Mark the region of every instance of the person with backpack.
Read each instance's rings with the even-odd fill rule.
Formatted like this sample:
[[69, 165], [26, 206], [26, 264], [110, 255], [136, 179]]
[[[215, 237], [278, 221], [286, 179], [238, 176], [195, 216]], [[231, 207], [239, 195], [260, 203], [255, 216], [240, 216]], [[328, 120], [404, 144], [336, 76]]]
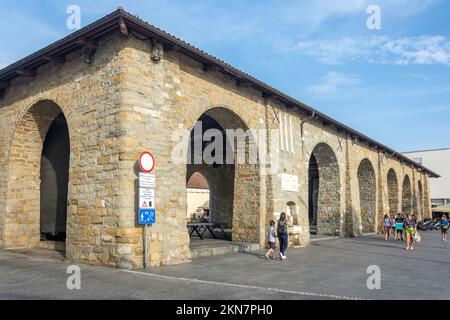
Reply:
[[281, 260], [285, 260], [287, 258], [285, 253], [288, 247], [288, 232], [289, 222], [286, 217], [286, 213], [282, 212], [279, 219], [277, 223], [277, 234], [279, 239], [280, 247], [280, 256]]
[[390, 235], [392, 224], [391, 218], [387, 215], [384, 216], [383, 224], [383, 228], [385, 232], [385, 241], [388, 241], [390, 237]]
[[447, 234], [449, 226], [449, 220], [448, 220], [446, 215], [443, 215], [441, 222], [441, 231], [442, 241], [447, 241], [448, 236]]
[[396, 240], [400, 241], [398, 240], [404, 241], [403, 236], [404, 221], [403, 217], [399, 212], [395, 220], [395, 222]]

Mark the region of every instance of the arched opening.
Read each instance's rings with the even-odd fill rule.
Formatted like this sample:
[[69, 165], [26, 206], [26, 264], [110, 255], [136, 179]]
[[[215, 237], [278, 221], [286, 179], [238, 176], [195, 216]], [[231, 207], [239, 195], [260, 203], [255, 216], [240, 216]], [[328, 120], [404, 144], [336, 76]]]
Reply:
[[53, 121], [47, 134], [44, 142], [41, 160], [40, 207], [40, 230], [41, 240], [66, 241], [67, 204], [69, 171], [70, 149], [69, 133], [66, 120], [62, 112]]
[[48, 100], [37, 103], [29, 108], [16, 126], [11, 142], [9, 154], [7, 205], [5, 248], [36, 248], [43, 247], [64, 250], [65, 246], [41, 240], [59, 241], [64, 242], [66, 237], [67, 201], [68, 189], [70, 146], [69, 133], [66, 120], [61, 109], [54, 103]]
[[228, 109], [221, 107], [215, 107], [202, 114], [195, 124], [191, 132], [188, 150], [187, 181], [196, 172], [201, 174], [208, 180], [210, 192], [209, 211], [211, 223], [220, 225], [232, 235], [228, 238], [234, 241], [259, 243], [259, 221], [260, 211], [259, 200], [260, 194], [259, 167], [258, 163], [256, 145], [252, 135], [248, 128], [241, 118]]
[[418, 219], [421, 220], [422, 220], [424, 213], [424, 202], [423, 187], [422, 183], [419, 179], [418, 184], [418, 195], [417, 199], [418, 201], [417, 205]]
[[361, 161], [359, 166], [357, 175], [358, 175], [359, 192], [360, 204], [361, 224], [363, 233], [375, 232], [376, 218], [376, 183], [375, 172], [373, 167], [371, 163], [367, 158]]
[[403, 215], [413, 214], [412, 213], [412, 192], [410, 179], [408, 175], [407, 174], [404, 178], [402, 188], [402, 211]]
[[332, 235], [330, 236], [340, 235], [340, 222], [341, 218], [340, 211], [340, 173], [337, 159], [331, 147], [326, 144], [322, 143], [315, 147], [311, 155], [309, 163], [309, 221], [311, 233], [321, 235]]
[[194, 172], [188, 180], [187, 185], [187, 217], [188, 221], [198, 221], [202, 219], [207, 220], [211, 220], [209, 202], [210, 204], [210, 189], [209, 184], [205, 176], [198, 172]]
[[392, 215], [397, 215], [399, 211], [398, 210], [398, 181], [396, 173], [392, 168], [388, 172], [387, 179], [388, 195], [389, 213]]

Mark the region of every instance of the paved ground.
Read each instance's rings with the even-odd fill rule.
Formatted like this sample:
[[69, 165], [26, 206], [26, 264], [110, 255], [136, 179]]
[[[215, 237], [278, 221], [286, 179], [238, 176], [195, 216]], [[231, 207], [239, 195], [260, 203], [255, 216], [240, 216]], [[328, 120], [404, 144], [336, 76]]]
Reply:
[[[261, 252], [236, 254], [196, 259], [193, 263], [156, 269], [152, 269], [148, 272], [138, 271], [124, 271], [98, 267], [81, 266], [82, 273], [81, 290], [70, 291], [66, 287], [66, 264], [57, 260], [57, 254], [50, 260], [37, 254], [29, 255], [7, 252], [0, 252], [0, 299], [221, 299], [345, 299], [349, 298], [372, 299], [450, 299], [450, 278], [448, 274], [450, 265], [450, 243], [440, 242], [438, 232], [423, 233], [424, 242], [413, 251], [406, 251], [401, 243], [395, 241], [385, 242], [378, 236], [368, 236], [355, 239], [342, 239], [314, 242], [309, 248], [289, 249], [287, 261], [266, 261]], [[369, 265], [379, 265], [382, 275], [381, 290], [368, 290], [366, 284], [367, 277], [366, 270]]]

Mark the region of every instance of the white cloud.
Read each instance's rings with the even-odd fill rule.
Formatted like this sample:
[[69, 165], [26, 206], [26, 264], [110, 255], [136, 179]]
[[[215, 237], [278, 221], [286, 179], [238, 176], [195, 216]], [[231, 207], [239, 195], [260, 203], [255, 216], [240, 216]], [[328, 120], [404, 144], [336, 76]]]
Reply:
[[439, 64], [450, 65], [450, 41], [447, 37], [441, 36], [424, 36], [412, 37], [394, 38], [386, 36], [378, 36], [344, 37], [339, 39], [327, 40], [309, 40], [300, 42], [290, 49], [301, 54], [311, 56], [322, 62], [330, 64], [335, 64], [347, 60], [364, 60], [371, 63], [394, 64], [404, 65], [415, 64]]
[[337, 93], [341, 88], [354, 86], [359, 84], [361, 82], [358, 75], [347, 75], [333, 71], [331, 71], [323, 77], [323, 83], [311, 86], [307, 90], [308, 94], [315, 96], [322, 97], [331, 95]]

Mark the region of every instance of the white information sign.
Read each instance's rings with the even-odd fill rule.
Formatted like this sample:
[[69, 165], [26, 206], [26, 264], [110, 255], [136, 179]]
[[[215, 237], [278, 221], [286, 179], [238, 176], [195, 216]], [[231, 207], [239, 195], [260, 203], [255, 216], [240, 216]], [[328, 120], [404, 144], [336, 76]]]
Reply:
[[155, 209], [155, 198], [156, 178], [154, 174], [139, 173], [139, 209]]
[[298, 184], [299, 184], [298, 180], [298, 176], [294, 175], [286, 174], [282, 173], [284, 174], [281, 174], [281, 187], [282, 191], [297, 192], [299, 191], [299, 187]]
[[150, 188], [140, 188], [139, 191], [139, 208], [142, 209], [155, 208], [155, 190]]
[[150, 174], [142, 173], [143, 172], [139, 173], [139, 187], [142, 188], [150, 188], [154, 189], [155, 188], [156, 178], [154, 174]]

